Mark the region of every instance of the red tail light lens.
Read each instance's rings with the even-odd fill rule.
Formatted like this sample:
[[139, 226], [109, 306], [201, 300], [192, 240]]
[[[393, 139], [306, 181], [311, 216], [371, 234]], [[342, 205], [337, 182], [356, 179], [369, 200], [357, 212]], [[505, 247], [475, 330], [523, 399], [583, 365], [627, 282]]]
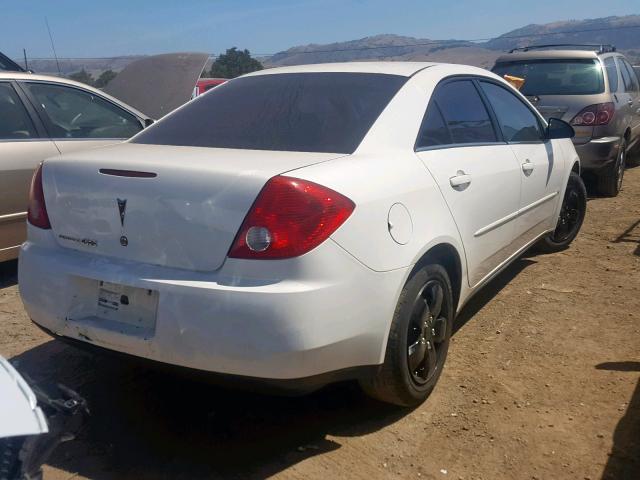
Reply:
[[281, 259], [299, 256], [308, 252], [323, 242], [344, 223], [356, 207], [350, 199], [328, 188], [309, 181], [279, 175], [269, 180], [258, 196], [242, 225], [230, 250], [228, 257], [250, 259]]
[[41, 229], [50, 229], [51, 227], [46, 208], [42, 182], [42, 168], [43, 164], [41, 163], [33, 174], [30, 190], [30, 196], [27, 219], [30, 224]]
[[570, 122], [572, 126], [594, 126], [607, 125], [613, 117], [615, 110], [615, 105], [611, 102], [591, 105], [585, 108], [576, 115]]

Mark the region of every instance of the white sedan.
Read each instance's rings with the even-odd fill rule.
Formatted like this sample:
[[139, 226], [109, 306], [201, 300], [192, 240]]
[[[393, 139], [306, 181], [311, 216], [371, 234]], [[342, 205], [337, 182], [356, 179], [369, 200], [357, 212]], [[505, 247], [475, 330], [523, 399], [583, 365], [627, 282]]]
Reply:
[[444, 364], [456, 314], [483, 285], [536, 242], [546, 251], [565, 249], [579, 231], [587, 207], [570, 126], [553, 118], [548, 125], [525, 98], [499, 77], [482, 69], [459, 65], [396, 62], [328, 64], [281, 68], [257, 72], [231, 81], [190, 102], [122, 145], [47, 159], [33, 177], [27, 242], [22, 246], [19, 269], [20, 293], [32, 320], [57, 338], [179, 366], [265, 382], [286, 388], [309, 388], [339, 379], [358, 379], [367, 392], [379, 399], [401, 405], [417, 405], [433, 390]]

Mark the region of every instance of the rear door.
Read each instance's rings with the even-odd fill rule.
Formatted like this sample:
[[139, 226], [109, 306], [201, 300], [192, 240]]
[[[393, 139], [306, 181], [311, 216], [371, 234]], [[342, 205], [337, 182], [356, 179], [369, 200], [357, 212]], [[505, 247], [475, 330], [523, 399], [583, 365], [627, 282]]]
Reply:
[[26, 234], [25, 221], [28, 203], [28, 193], [33, 172], [40, 162], [59, 153], [54, 144], [46, 135], [34, 112], [29, 105], [25, 103], [12, 82], [0, 80], [0, 261], [17, 256], [17, 247], [25, 240]]
[[139, 132], [143, 127], [142, 123], [136, 116], [117, 105], [89, 91], [74, 86], [43, 82], [23, 82], [21, 84], [39, 112], [46, 127], [61, 153], [67, 153], [79, 150], [122, 142]]
[[501, 138], [473, 80], [456, 78], [440, 84], [436, 89], [428, 106], [416, 145], [416, 153], [435, 179], [453, 216], [464, 244], [470, 286], [474, 286], [480, 282], [514, 252], [513, 241], [515, 225], [520, 198], [521, 180], [520, 169], [512, 150]]
[[519, 162], [522, 185], [518, 218], [515, 223], [515, 236], [518, 247], [522, 247], [552, 227], [560, 191], [564, 168], [562, 152], [549, 140], [545, 141], [543, 127], [539, 118], [525, 102], [507, 88], [495, 82], [483, 80], [479, 82], [481, 89], [494, 112], [504, 139], [510, 146]]

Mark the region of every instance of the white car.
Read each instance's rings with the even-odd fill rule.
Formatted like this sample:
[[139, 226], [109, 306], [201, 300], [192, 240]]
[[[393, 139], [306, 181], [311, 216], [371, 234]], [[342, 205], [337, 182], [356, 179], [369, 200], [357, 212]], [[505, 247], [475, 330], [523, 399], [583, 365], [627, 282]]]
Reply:
[[572, 128], [560, 120], [547, 124], [526, 99], [499, 77], [480, 68], [458, 65], [400, 62], [327, 64], [270, 69], [235, 79], [195, 99], [121, 145], [48, 159], [33, 177], [27, 242], [22, 245], [19, 268], [20, 293], [31, 319], [56, 337], [175, 365], [291, 387], [309, 387], [340, 379], [358, 379], [367, 392], [383, 401], [414, 406], [427, 398], [442, 371], [456, 314], [477, 290], [537, 241], [546, 251], [566, 248], [579, 231], [586, 209], [586, 193], [579, 176], [579, 160], [571, 141]]

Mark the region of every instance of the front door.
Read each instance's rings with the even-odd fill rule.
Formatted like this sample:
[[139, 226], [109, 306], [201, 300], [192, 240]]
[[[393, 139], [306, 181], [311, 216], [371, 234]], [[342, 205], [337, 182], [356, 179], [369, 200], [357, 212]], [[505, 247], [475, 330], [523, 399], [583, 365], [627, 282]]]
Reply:
[[518, 161], [522, 186], [518, 218], [515, 223], [515, 240], [517, 248], [521, 248], [547, 231], [555, 227], [555, 214], [562, 188], [564, 165], [562, 152], [550, 140], [546, 140], [541, 120], [527, 104], [514, 93], [504, 86], [492, 81], [480, 81], [479, 83], [486, 98], [495, 115], [504, 140], [508, 143]]

